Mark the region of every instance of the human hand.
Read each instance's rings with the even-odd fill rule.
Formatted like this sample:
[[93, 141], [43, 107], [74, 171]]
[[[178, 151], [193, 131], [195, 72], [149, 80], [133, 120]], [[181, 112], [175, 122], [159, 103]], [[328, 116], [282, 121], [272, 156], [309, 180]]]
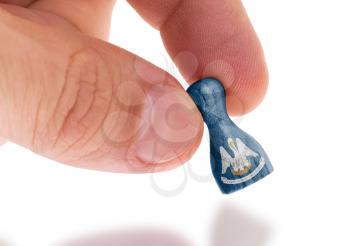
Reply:
[[[114, 0], [0, 0], [0, 136], [54, 160], [79, 167], [116, 172], [150, 172], [166, 170], [176, 167], [189, 159], [199, 145], [203, 129], [202, 119], [194, 104], [176, 79], [167, 73], [135, 55], [106, 42]], [[232, 115], [241, 115], [254, 109], [263, 98], [267, 87], [267, 71], [260, 43], [239, 0], [214, 1], [210, 0], [129, 0], [129, 2], [144, 19], [160, 31], [164, 43], [170, 55], [186, 80], [191, 83], [204, 77], [215, 77], [223, 82], [226, 90], [228, 111]]]

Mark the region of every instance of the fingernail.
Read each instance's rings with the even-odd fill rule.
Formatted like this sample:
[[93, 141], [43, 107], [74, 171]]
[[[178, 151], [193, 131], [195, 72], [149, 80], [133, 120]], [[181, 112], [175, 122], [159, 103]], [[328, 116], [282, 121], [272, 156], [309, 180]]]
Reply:
[[149, 93], [152, 109], [148, 118], [150, 125], [149, 130], [139, 139], [135, 145], [135, 154], [137, 158], [143, 162], [148, 163], [159, 164], [169, 162], [178, 158], [196, 146], [198, 137], [202, 130], [202, 123], [200, 115], [195, 105], [185, 91], [169, 86], [156, 86], [151, 89]]

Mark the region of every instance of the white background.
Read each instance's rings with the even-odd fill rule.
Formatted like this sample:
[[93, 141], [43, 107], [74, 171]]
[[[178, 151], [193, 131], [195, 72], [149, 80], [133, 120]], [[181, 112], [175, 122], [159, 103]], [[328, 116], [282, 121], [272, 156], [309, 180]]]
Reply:
[[[270, 87], [266, 99], [258, 109], [238, 121], [240, 126], [256, 138], [266, 149], [275, 168], [273, 175], [242, 191], [228, 196], [221, 195], [214, 181], [202, 178], [200, 183], [197, 175], [210, 176], [208, 140], [204, 138], [201, 146], [191, 161], [182, 168], [166, 173], [151, 175], [130, 175], [98, 172], [78, 169], [50, 161], [12, 144], [8, 144], [0, 148], [0, 245], [23, 245], [27, 246], [56, 245], [66, 246], [107, 245], [138, 246], [169, 245], [185, 246], [190, 245], [229, 246], [350, 245], [350, 191], [349, 132], [350, 77], [350, 2], [343, 0], [246, 0], [245, 5], [264, 47], [270, 74]], [[138, 54], [181, 78], [165, 53], [158, 33], [142, 21], [124, 0], [119, 0], [114, 13], [111, 37], [112, 42]], [[151, 184], [151, 177], [164, 189], [173, 189], [181, 185], [185, 173], [187, 178], [184, 190], [176, 196], [166, 197], [158, 193]], [[189, 167], [197, 174], [189, 174]]]

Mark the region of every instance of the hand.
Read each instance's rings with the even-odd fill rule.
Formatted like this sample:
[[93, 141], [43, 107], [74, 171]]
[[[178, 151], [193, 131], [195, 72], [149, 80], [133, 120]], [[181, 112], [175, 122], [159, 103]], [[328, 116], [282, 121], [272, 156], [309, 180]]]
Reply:
[[[174, 77], [135, 55], [106, 42], [114, 0], [0, 0], [0, 136], [54, 160], [79, 167], [118, 172], [150, 172], [166, 170], [175, 167], [188, 160], [200, 143], [203, 129], [201, 116], [188, 95]], [[129, 2], [144, 19], [160, 31], [165, 46], [186, 80], [190, 83], [204, 77], [216, 77], [224, 83], [228, 99], [227, 104], [230, 114], [235, 115], [247, 113], [257, 106], [264, 96], [267, 86], [267, 72], [261, 47], [240, 0], [223, 0], [219, 1], [205, 0], [129, 0]]]

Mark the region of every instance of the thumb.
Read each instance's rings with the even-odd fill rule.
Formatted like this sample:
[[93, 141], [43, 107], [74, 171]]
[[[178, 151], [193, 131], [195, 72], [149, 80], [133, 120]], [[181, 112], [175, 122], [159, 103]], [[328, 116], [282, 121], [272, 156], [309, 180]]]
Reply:
[[[145, 172], [165, 170], [178, 166], [190, 157], [199, 144], [203, 128], [201, 117], [193, 102], [177, 81], [167, 73], [131, 53], [102, 41], [85, 36], [60, 19], [47, 15], [24, 14], [20, 17], [1, 10], [0, 15], [0, 39], [4, 40], [0, 48], [0, 135], [39, 154], [60, 162], [80, 167], [107, 171], [124, 172]], [[43, 25], [43, 20], [51, 26]]]

